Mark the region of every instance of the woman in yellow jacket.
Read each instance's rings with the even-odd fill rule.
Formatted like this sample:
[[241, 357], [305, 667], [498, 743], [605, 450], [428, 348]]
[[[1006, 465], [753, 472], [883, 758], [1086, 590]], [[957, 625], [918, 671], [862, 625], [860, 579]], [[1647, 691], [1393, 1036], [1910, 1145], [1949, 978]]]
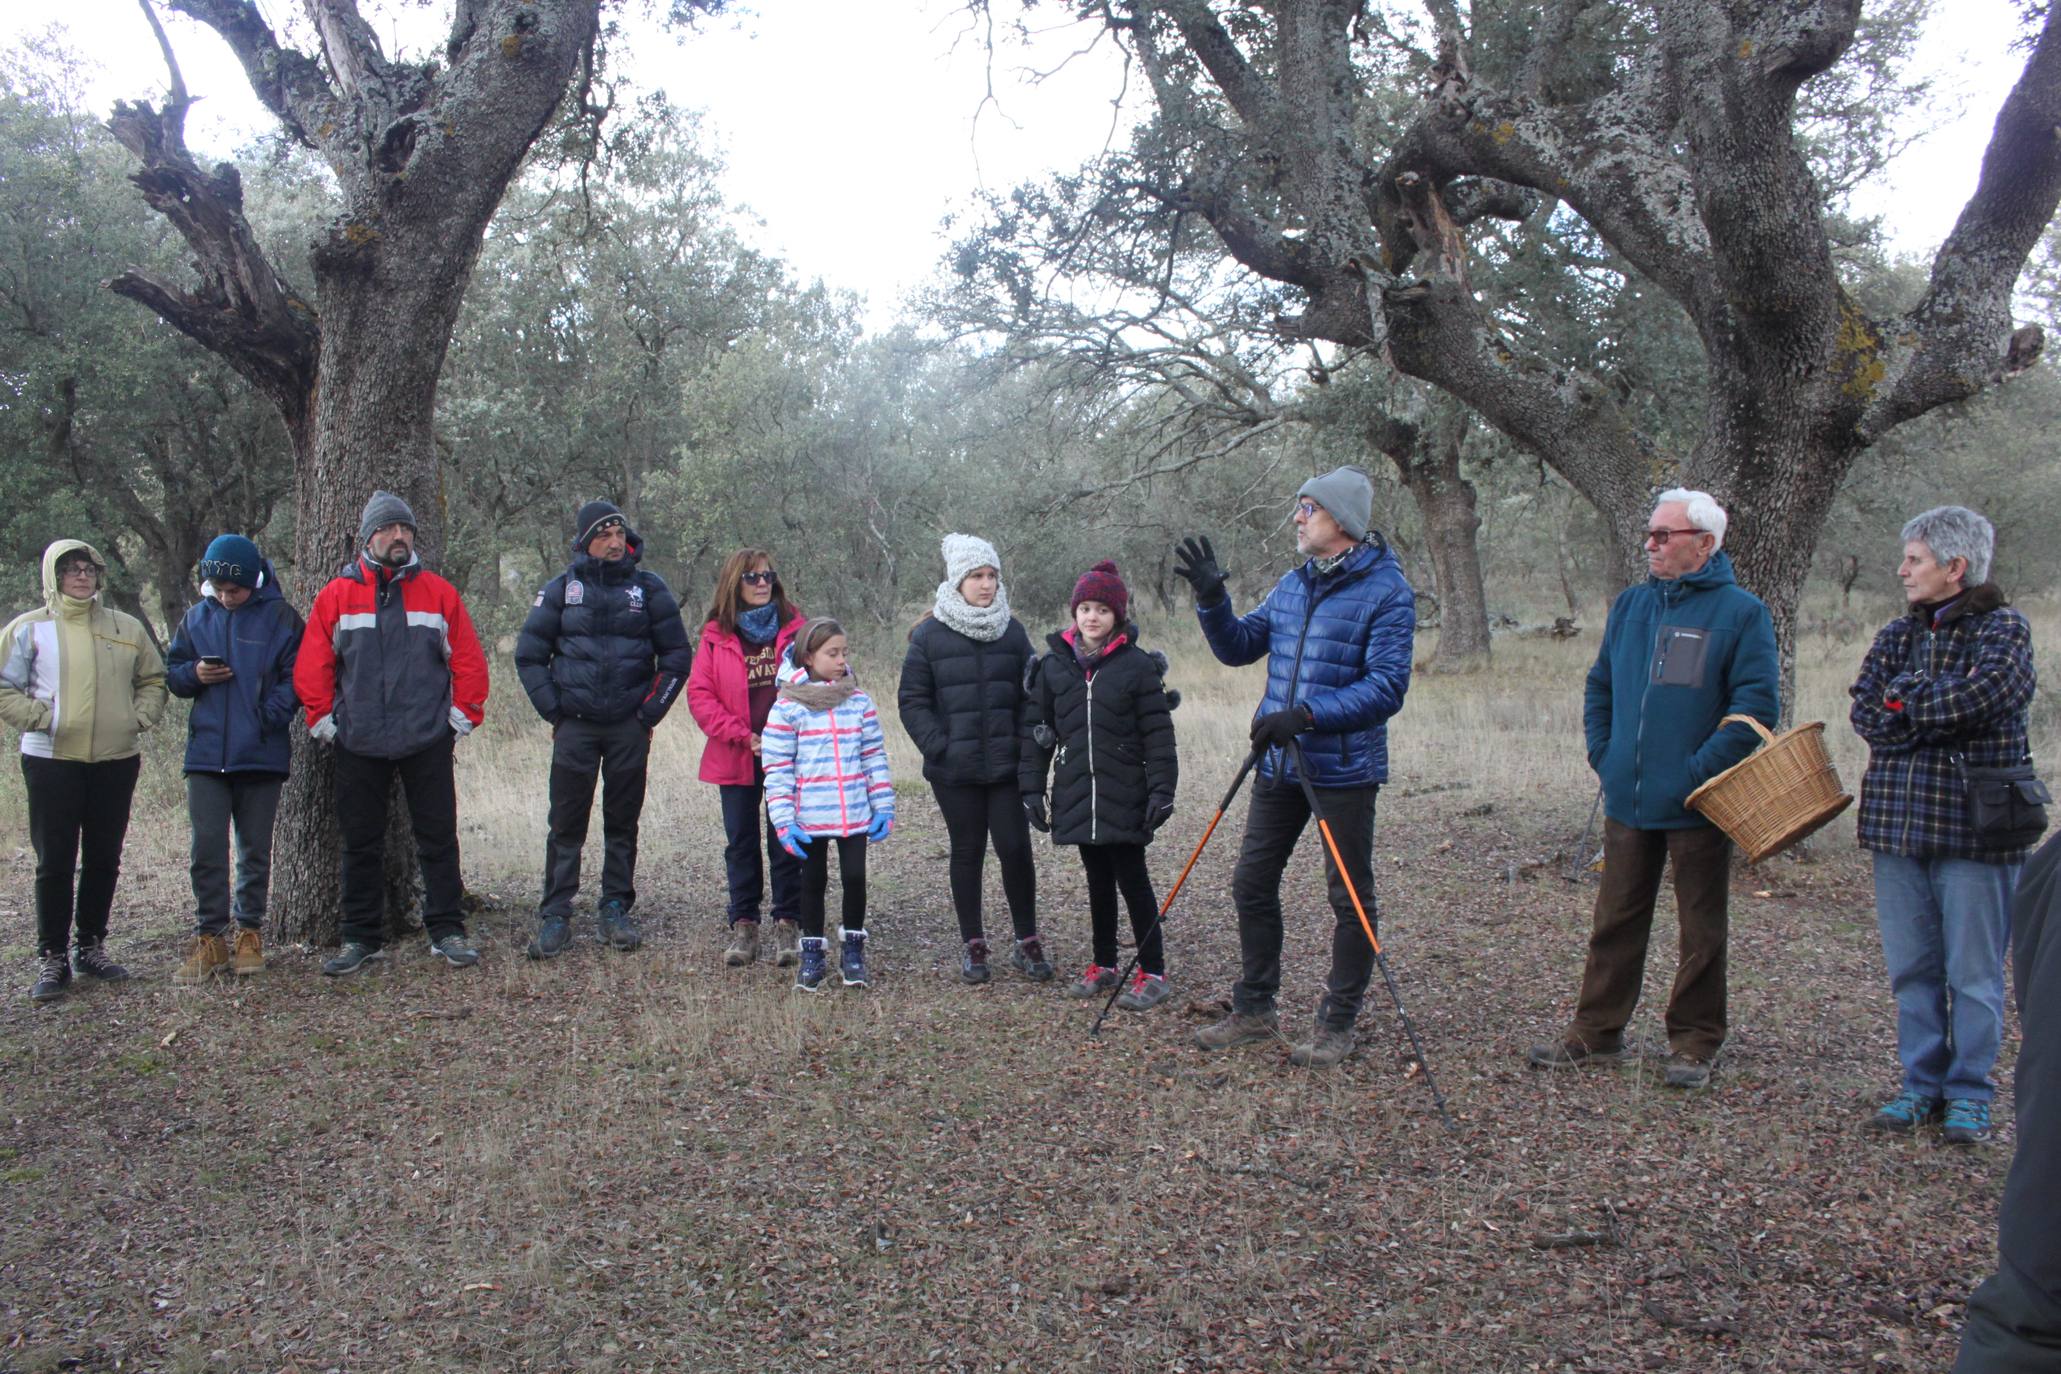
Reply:
[[[20, 731], [31, 837], [35, 852], [39, 974], [30, 996], [39, 1003], [60, 998], [76, 972], [112, 982], [129, 975], [105, 953], [104, 943], [133, 793], [140, 770], [139, 733], [157, 722], [167, 702], [165, 668], [154, 643], [138, 619], [99, 603], [106, 563], [92, 546], [77, 540], [59, 540], [46, 548], [41, 565], [46, 606], [18, 617], [0, 632], [0, 720]], [[66, 956], [75, 930], [76, 948]]]

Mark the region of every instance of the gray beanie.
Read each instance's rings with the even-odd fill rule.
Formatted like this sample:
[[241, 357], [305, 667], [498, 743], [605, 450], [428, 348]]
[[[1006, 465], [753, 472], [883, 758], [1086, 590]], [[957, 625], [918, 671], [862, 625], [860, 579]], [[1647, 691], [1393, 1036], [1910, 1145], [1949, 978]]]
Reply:
[[397, 495], [383, 490], [376, 490], [363, 508], [361, 516], [358, 540], [361, 547], [367, 546], [373, 533], [384, 526], [395, 523], [407, 524], [412, 531], [417, 528], [414, 514], [407, 502]]
[[1364, 541], [1368, 535], [1371, 521], [1373, 492], [1371, 480], [1362, 468], [1346, 465], [1306, 481], [1297, 492], [1298, 498], [1307, 497], [1332, 515], [1345, 533], [1356, 541]]

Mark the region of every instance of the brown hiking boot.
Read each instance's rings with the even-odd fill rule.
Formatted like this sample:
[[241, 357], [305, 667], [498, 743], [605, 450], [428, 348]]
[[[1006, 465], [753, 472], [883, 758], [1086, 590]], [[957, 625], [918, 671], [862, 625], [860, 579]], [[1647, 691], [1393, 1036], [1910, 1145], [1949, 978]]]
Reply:
[[1278, 1038], [1278, 1012], [1270, 1011], [1259, 1014], [1233, 1012], [1220, 1020], [1196, 1032], [1194, 1037], [1196, 1044], [1204, 1050], [1219, 1051], [1252, 1041]]
[[724, 965], [731, 967], [743, 967], [754, 963], [758, 957], [760, 945], [759, 923], [755, 920], [739, 920], [732, 924], [732, 939], [724, 955]]
[[215, 975], [227, 971], [231, 963], [231, 954], [223, 939], [217, 935], [201, 935], [196, 937], [186, 958], [172, 973], [172, 982], [181, 985], [195, 985], [203, 983]]
[[775, 921], [773, 929], [774, 962], [777, 967], [791, 967], [800, 963], [800, 935], [797, 923], [791, 920], [781, 919]]
[[1329, 1068], [1337, 1066], [1351, 1053], [1356, 1044], [1356, 1037], [1350, 1028], [1342, 1030], [1320, 1025], [1315, 1028], [1312, 1039], [1293, 1046], [1290, 1055], [1290, 1062], [1298, 1067]]
[[263, 971], [265, 964], [260, 931], [254, 929], [244, 928], [239, 930], [233, 949], [233, 973], [238, 977], [255, 975]]

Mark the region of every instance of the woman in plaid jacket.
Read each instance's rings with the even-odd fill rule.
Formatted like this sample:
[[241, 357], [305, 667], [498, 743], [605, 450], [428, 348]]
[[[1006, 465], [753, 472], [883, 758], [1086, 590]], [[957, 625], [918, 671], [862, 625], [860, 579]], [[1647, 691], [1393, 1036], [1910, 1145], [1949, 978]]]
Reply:
[[1993, 1065], [2001, 1043], [2009, 901], [2027, 849], [1989, 848], [1971, 826], [1964, 767], [2006, 766], [2027, 759], [2027, 708], [2036, 685], [2029, 626], [1988, 578], [1994, 541], [1993, 526], [1976, 512], [1949, 505], [1926, 512], [1906, 524], [1900, 575], [1910, 609], [1879, 632], [1852, 687], [1851, 722], [1871, 750], [1859, 807], [1858, 842], [1873, 853], [1878, 920], [1897, 1008], [1902, 1087], [1871, 1119], [1876, 1129], [1903, 1134], [1942, 1118], [1947, 1141], [1973, 1144], [1989, 1139]]

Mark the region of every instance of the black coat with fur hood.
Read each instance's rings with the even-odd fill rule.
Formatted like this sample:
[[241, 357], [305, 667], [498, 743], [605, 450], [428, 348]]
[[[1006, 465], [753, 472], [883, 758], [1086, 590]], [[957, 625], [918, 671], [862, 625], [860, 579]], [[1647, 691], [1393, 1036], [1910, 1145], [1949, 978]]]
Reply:
[[1177, 783], [1177, 752], [1171, 712], [1179, 697], [1164, 688], [1165, 657], [1139, 648], [1137, 625], [1128, 623], [1113, 644], [1084, 666], [1074, 647], [1071, 629], [1049, 636], [1050, 652], [1032, 660], [1025, 679], [1034, 727], [1024, 744], [1021, 789], [1027, 797], [1042, 795], [1051, 773], [1050, 820], [1054, 842], [1063, 845], [1110, 844], [1145, 845], [1152, 839], [1149, 815], [1156, 804], [1173, 802]]

